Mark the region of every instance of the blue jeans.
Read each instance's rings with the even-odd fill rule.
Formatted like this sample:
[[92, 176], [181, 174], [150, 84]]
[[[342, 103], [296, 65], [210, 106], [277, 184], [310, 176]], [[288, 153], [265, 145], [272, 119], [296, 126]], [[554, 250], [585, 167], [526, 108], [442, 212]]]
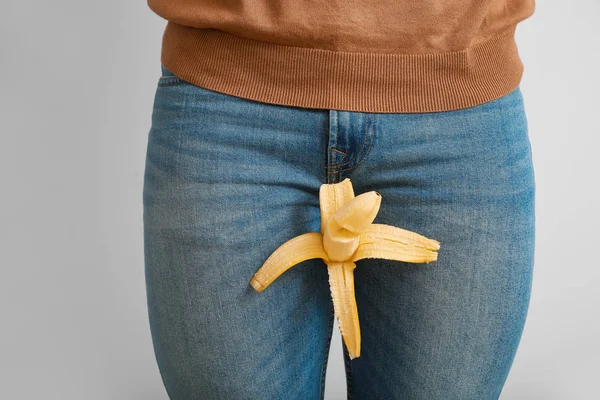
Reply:
[[304, 261], [285, 272], [260, 294], [248, 282], [275, 248], [297, 235], [320, 231], [319, 185], [350, 178], [356, 195], [375, 189], [383, 198], [375, 222], [408, 229], [441, 242], [437, 261], [422, 264], [376, 259], [358, 260], [354, 276], [361, 335], [361, 356], [351, 361], [344, 347], [348, 399], [471, 400], [497, 399], [508, 375], [524, 328], [530, 297], [534, 256], [534, 176], [526, 116], [520, 87], [498, 99], [470, 108], [445, 112], [413, 114], [370, 113], [296, 107], [258, 102], [198, 87], [180, 79], [163, 66], [155, 97], [148, 143], [143, 192], [145, 264], [149, 320], [157, 363], [170, 399], [242, 399], [323, 400], [327, 362], [334, 321], [326, 266], [320, 258]]

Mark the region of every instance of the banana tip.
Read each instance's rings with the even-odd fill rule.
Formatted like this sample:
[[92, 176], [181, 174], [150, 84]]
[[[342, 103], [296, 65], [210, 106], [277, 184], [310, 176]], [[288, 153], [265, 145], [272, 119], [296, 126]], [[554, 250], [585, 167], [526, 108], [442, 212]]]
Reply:
[[250, 285], [258, 292], [260, 292], [264, 290], [265, 288], [265, 286], [258, 281], [255, 277], [253, 277], [250, 282]]

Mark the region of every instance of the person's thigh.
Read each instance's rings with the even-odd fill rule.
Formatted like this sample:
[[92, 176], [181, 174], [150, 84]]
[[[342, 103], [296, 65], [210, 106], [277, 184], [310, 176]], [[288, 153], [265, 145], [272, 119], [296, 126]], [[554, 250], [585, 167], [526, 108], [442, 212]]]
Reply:
[[255, 291], [248, 282], [272, 252], [287, 240], [310, 231], [319, 231], [320, 222], [318, 192], [325, 175], [327, 112], [259, 103], [200, 88], [172, 77], [163, 78], [157, 89], [148, 141], [144, 186], [144, 237], [148, 309], [155, 354], [163, 381], [171, 399], [237, 399], [321, 399], [330, 337], [333, 324], [333, 313], [325, 264], [319, 259], [305, 261], [286, 272], [262, 292]]
[[417, 232], [440, 242], [438, 261], [422, 264], [373, 259], [359, 260], [355, 272], [356, 293], [362, 336], [361, 356], [350, 361], [344, 348], [350, 399], [461, 400], [497, 399], [505, 382], [520, 340], [529, 304], [534, 256], [534, 200], [535, 186], [527, 122], [520, 88], [502, 98], [471, 108], [449, 112], [416, 114], [376, 114], [374, 142], [369, 156], [351, 175], [357, 194], [376, 189], [382, 196], [381, 208], [375, 222], [397, 226]]

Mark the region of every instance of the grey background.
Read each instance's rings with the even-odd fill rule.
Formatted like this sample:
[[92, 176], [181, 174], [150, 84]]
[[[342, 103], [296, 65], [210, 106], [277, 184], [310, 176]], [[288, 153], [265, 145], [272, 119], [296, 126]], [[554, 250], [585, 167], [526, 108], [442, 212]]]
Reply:
[[[145, 151], [156, 81], [160, 74], [160, 43], [165, 21], [153, 14], [144, 1], [53, 1], [4, 2], [0, 16], [0, 314], [0, 399], [127, 399], [166, 399], [152, 349], [146, 311], [143, 266], [141, 192]], [[600, 6], [597, 0], [562, 1], [538, 0], [535, 14], [517, 28], [517, 38], [525, 69], [522, 86], [529, 122], [537, 186], [537, 233], [535, 274], [529, 315], [521, 343], [501, 399], [595, 399], [597, 395], [600, 321], [598, 307], [600, 303], [598, 246], [600, 215], [598, 203], [600, 51]], [[345, 399], [345, 385], [339, 333], [332, 343], [327, 379], [327, 399]]]

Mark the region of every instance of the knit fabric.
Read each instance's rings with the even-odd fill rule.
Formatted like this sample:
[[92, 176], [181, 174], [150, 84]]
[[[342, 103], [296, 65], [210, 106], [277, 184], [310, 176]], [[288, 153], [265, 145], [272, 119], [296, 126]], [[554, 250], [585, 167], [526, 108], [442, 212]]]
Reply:
[[454, 110], [473, 106], [496, 99], [513, 91], [520, 83], [524, 69], [515, 40], [516, 25], [534, 13], [534, 0], [353, 0], [318, 2], [314, 0], [148, 0], [149, 8], [168, 21], [163, 37], [161, 61], [171, 72], [190, 83], [212, 90], [248, 99], [280, 105], [365, 112], [416, 113]]

